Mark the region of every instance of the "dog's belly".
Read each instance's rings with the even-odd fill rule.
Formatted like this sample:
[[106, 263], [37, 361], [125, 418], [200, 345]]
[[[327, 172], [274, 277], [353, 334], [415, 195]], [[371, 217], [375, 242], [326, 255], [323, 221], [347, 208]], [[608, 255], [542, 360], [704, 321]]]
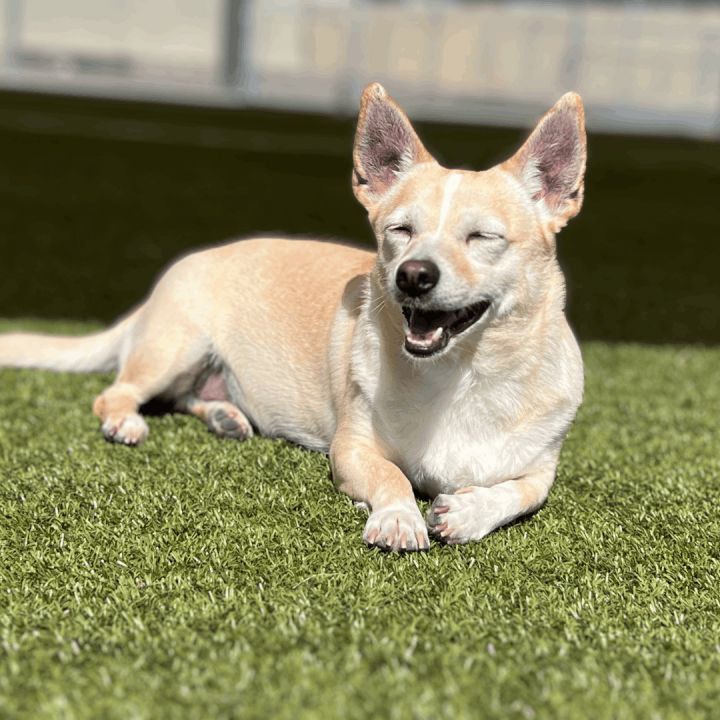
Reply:
[[[227, 395], [247, 416], [261, 434], [273, 437], [283, 437], [312, 449], [327, 450], [334, 434], [340, 393], [344, 391], [347, 361], [354, 317], [347, 309], [349, 292], [373, 265], [374, 254], [333, 243], [262, 238], [244, 241], [212, 250], [193, 264], [193, 282], [202, 284], [202, 292], [214, 298], [213, 313], [201, 319], [223, 372]], [[202, 389], [210, 393], [221, 391], [220, 384], [214, 379]]]
[[283, 372], [282, 364], [277, 362], [272, 366], [278, 374], [272, 377], [256, 372], [245, 365], [237, 375], [227, 368], [225, 372], [225, 381], [230, 401], [240, 408], [260, 434], [267, 437], [284, 438], [310, 449], [324, 452], [328, 450], [336, 424], [336, 418], [328, 398], [312, 391], [304, 400], [304, 384], [290, 373]]
[[335, 425], [334, 413], [309, 412], [307, 404], [294, 404], [289, 401], [286, 393], [281, 404], [274, 401], [276, 393], [273, 383], [267, 388], [259, 402], [253, 402], [243, 386], [247, 384], [240, 381], [229, 368], [225, 367], [201, 380], [196, 392], [197, 397], [204, 402], [229, 401], [240, 409], [248, 418], [254, 427], [264, 436], [282, 437], [314, 450], [327, 451]]
[[203, 382], [197, 393], [199, 399], [203, 401], [228, 401], [230, 399], [225, 378], [222, 372], [218, 372], [208, 376]]

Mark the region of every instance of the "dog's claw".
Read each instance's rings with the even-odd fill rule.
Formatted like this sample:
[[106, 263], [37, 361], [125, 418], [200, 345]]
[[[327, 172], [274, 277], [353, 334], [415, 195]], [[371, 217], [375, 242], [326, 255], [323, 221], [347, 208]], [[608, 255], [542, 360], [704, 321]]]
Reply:
[[400, 549], [403, 550], [407, 550], [407, 533], [403, 530], [402, 534], [400, 536]]
[[149, 430], [145, 420], [137, 413], [130, 413], [118, 419], [117, 416], [105, 420], [102, 426], [102, 432], [106, 440], [129, 446], [134, 446], [143, 442], [147, 437]]
[[422, 534], [416, 531], [415, 537], [417, 542], [417, 546], [419, 550], [423, 551], [427, 551], [429, 548], [429, 540], [428, 536], [426, 532]]

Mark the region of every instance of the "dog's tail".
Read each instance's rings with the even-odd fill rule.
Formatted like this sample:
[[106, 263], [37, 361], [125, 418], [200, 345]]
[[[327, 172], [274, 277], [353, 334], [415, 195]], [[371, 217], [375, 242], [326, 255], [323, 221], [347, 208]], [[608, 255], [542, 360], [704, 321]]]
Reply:
[[66, 336], [26, 333], [0, 334], [0, 367], [33, 368], [72, 372], [107, 372], [117, 369], [126, 339], [136, 320], [139, 310], [138, 309], [106, 330], [98, 333], [84, 336]]

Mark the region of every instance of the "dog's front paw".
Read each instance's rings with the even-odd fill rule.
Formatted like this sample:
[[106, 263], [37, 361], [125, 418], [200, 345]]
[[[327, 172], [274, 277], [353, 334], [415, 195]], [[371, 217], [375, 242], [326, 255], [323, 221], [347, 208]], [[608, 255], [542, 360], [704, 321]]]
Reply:
[[489, 488], [473, 486], [459, 490], [456, 494], [440, 494], [435, 498], [427, 515], [428, 529], [433, 536], [449, 544], [459, 544], [480, 539], [492, 532], [500, 523], [503, 515], [501, 506], [501, 501], [496, 488]]
[[421, 514], [414, 501], [401, 501], [372, 512], [369, 517], [365, 527], [363, 538], [367, 545], [390, 551], [410, 551], [427, 550], [429, 546], [429, 539], [426, 527]]
[[102, 425], [102, 432], [104, 436], [108, 441], [129, 445], [137, 445], [143, 442], [147, 437], [149, 433], [149, 429], [144, 419], [137, 413], [130, 413], [123, 416], [111, 416], [105, 419]]

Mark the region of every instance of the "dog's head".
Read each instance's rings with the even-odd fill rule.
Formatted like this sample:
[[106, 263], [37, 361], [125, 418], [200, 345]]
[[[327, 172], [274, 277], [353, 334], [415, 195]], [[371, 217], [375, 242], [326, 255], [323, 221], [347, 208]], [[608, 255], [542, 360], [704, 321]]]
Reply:
[[470, 337], [496, 318], [502, 318], [541, 299], [545, 283], [556, 272], [554, 234], [581, 210], [586, 153], [583, 105], [579, 96], [568, 92], [540, 121], [530, 137], [511, 159], [486, 171], [449, 170], [439, 165], [423, 146], [404, 112], [379, 84], [372, 84], [363, 92], [354, 149], [353, 189], [357, 198], [365, 206], [378, 241], [378, 272], [385, 296], [404, 317], [405, 351], [415, 357], [431, 357], [449, 351], [461, 338]]

